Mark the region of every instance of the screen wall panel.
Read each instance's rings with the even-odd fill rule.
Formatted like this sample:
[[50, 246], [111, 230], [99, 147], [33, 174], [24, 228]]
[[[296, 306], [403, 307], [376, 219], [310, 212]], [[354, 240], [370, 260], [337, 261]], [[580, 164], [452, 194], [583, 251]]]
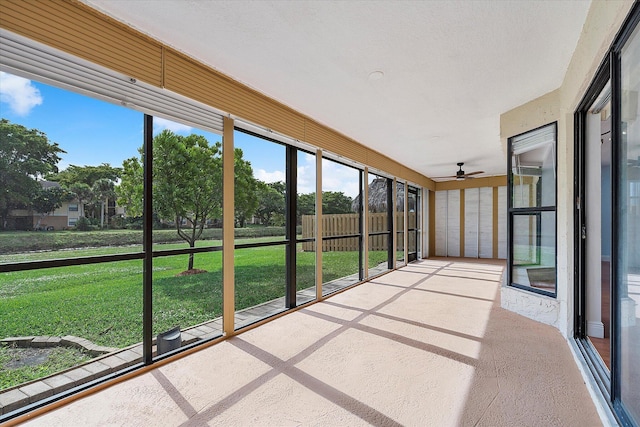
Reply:
[[502, 259], [506, 259], [507, 255], [507, 186], [498, 187], [498, 258]]
[[465, 190], [464, 195], [465, 199], [464, 210], [464, 256], [466, 257], [477, 258], [479, 254], [478, 248], [479, 228], [479, 211], [480, 193], [478, 188], [470, 188]]
[[461, 256], [460, 249], [460, 190], [447, 190], [447, 197], [448, 212], [447, 225], [447, 256], [457, 257]]
[[447, 191], [439, 191], [435, 193], [435, 256], [447, 256], [447, 223], [448, 219], [447, 208]]
[[484, 187], [479, 189], [479, 258], [493, 258], [493, 188], [489, 187]]

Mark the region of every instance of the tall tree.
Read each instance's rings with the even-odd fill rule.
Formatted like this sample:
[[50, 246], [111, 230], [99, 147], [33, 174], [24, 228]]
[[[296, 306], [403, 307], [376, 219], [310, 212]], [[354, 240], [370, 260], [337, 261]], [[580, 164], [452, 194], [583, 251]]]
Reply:
[[85, 216], [84, 205], [91, 200], [94, 196], [91, 187], [85, 183], [81, 182], [72, 184], [69, 188], [69, 191], [73, 194], [78, 201], [79, 211], [80, 209], [79, 216]]
[[[204, 136], [194, 134], [183, 136], [165, 130], [153, 138], [153, 209], [160, 219], [173, 221], [178, 235], [188, 243], [191, 248], [195, 247], [195, 242], [200, 239], [208, 220], [222, 218], [222, 144], [218, 142], [210, 144]], [[128, 215], [139, 216], [143, 215], [143, 149], [139, 148], [142, 157], [126, 159], [123, 164], [120, 184], [117, 188], [118, 203], [126, 208]], [[235, 148], [234, 155], [236, 204], [236, 217], [241, 216], [247, 217], [253, 215], [257, 206], [255, 190], [256, 184], [250, 163], [242, 158], [242, 150]], [[192, 253], [189, 257], [188, 270], [193, 269], [194, 258]]]
[[[353, 212], [352, 207], [353, 199], [342, 192], [324, 191], [322, 193], [322, 198], [323, 214], [344, 214]], [[315, 212], [316, 193], [311, 193], [298, 195], [298, 206], [297, 211], [298, 217], [298, 221], [301, 221], [301, 215], [313, 215]]]
[[258, 202], [256, 193], [257, 187], [257, 181], [253, 176], [253, 171], [250, 162], [243, 159], [243, 151], [237, 147], [234, 151], [234, 172], [235, 176], [234, 185], [235, 197], [234, 195], [235, 213], [235, 218], [239, 227], [244, 227], [247, 221], [255, 212], [258, 206]]
[[[220, 142], [210, 144], [204, 136], [193, 134], [186, 136], [177, 135], [167, 129], [153, 138], [153, 208], [160, 218], [173, 221], [178, 235], [187, 242], [190, 248], [195, 247], [195, 243], [201, 236], [207, 220], [222, 217], [222, 163]], [[138, 216], [143, 214], [142, 204], [143, 196], [143, 159], [141, 153], [141, 158], [129, 158], [123, 164], [122, 180], [117, 190], [118, 200], [126, 208], [129, 215]], [[187, 270], [192, 270], [194, 265], [194, 256], [190, 253]]]
[[[108, 204], [109, 200], [116, 197], [115, 188], [114, 182], [106, 178], [102, 178], [95, 181], [91, 189], [91, 190], [96, 200], [100, 201], [101, 207], [101, 228], [104, 228], [105, 208], [109, 209], [108, 208]], [[109, 219], [107, 214], [107, 224]]]
[[70, 165], [65, 169], [59, 173], [47, 175], [47, 180], [59, 182], [64, 187], [68, 188], [77, 183], [83, 183], [91, 187], [93, 186], [95, 182], [101, 179], [106, 179], [115, 182], [119, 179], [122, 173], [122, 169], [118, 167], [113, 167], [108, 163], [102, 163], [101, 165], [95, 166], [84, 166]]
[[35, 179], [57, 171], [57, 164], [61, 159], [58, 154], [65, 153], [57, 143], [50, 142], [45, 133], [35, 129], [28, 129], [21, 125], [12, 123], [6, 119], [0, 119], [0, 228], [6, 230], [9, 211], [22, 206], [25, 207], [29, 205], [31, 195], [40, 191], [40, 186]]
[[273, 223], [275, 214], [276, 217], [281, 217], [285, 212], [284, 183], [267, 183], [257, 180], [256, 190], [258, 205], [255, 214], [262, 224], [267, 225], [284, 225]]
[[[102, 163], [101, 165], [95, 166], [88, 165], [83, 166], [71, 165], [58, 173], [47, 175], [47, 180], [60, 183], [63, 187], [70, 188], [75, 185], [82, 183], [92, 188], [98, 180], [108, 180], [114, 183], [118, 181], [122, 172], [121, 168], [117, 167], [113, 167], [108, 163]], [[103, 208], [102, 199], [85, 198], [83, 208], [86, 208], [85, 212], [85, 216], [96, 217], [101, 207]], [[103, 219], [104, 212], [99, 216]]]
[[302, 194], [298, 194], [297, 203], [298, 201], [297, 210], [297, 223], [298, 225], [302, 224], [302, 215], [311, 215], [315, 214], [316, 193], [314, 192], [312, 193]]
[[305, 194], [298, 194], [298, 213], [304, 215], [313, 215], [315, 212], [316, 196], [316, 192]]
[[52, 212], [61, 207], [64, 202], [72, 200], [73, 196], [69, 191], [58, 186], [52, 186], [54, 187], [41, 188], [32, 195], [30, 205], [33, 210], [39, 214], [38, 220], [35, 226], [36, 231], [40, 228], [41, 221]]
[[135, 217], [141, 217], [143, 214], [143, 167], [140, 159], [134, 158], [124, 159], [120, 185], [116, 186], [117, 203], [121, 206], [126, 207], [126, 212], [128, 216]]
[[324, 191], [323, 190], [322, 197], [323, 214], [341, 214], [352, 213], [351, 204], [352, 206], [352, 198], [346, 195], [342, 192]]
[[[177, 233], [193, 248], [196, 242], [201, 236], [207, 220], [221, 216], [222, 206], [222, 163], [220, 143], [210, 144], [204, 136], [193, 134], [186, 136], [180, 136], [166, 129], [153, 139], [153, 202], [161, 218], [173, 218]], [[194, 257], [190, 253], [188, 266], [188, 270], [193, 269]]]
[[286, 183], [282, 181], [278, 181], [274, 182], [265, 184], [267, 185], [278, 192], [279, 193], [284, 197], [286, 196]]

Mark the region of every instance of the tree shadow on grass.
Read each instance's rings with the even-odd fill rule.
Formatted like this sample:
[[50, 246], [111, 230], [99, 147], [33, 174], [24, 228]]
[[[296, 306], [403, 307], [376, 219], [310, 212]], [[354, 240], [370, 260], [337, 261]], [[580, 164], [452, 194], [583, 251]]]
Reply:
[[[217, 318], [222, 315], [222, 270], [218, 270], [205, 273], [178, 277], [166, 277], [153, 280], [153, 307], [154, 329], [163, 330], [179, 324], [183, 328]], [[286, 273], [284, 265], [276, 265], [244, 266], [235, 266], [235, 302], [236, 310], [241, 310], [285, 296], [285, 281]]]
[[[163, 330], [179, 325], [183, 328], [220, 317], [222, 313], [222, 269], [204, 273], [177, 277], [173, 276], [156, 279], [153, 283], [153, 313], [154, 329]], [[286, 292], [286, 267], [281, 262], [270, 265], [235, 265], [235, 309], [238, 311], [276, 299], [284, 297]], [[297, 291], [301, 290], [315, 285], [315, 264], [298, 264], [297, 269]], [[327, 281], [353, 274], [350, 264], [346, 267], [337, 263], [328, 273]]]
[[152, 319], [154, 333], [160, 332], [176, 326], [183, 328], [208, 321], [221, 316], [222, 312], [222, 270], [217, 270], [205, 273], [178, 277], [173, 276], [155, 279], [153, 283], [153, 321]]

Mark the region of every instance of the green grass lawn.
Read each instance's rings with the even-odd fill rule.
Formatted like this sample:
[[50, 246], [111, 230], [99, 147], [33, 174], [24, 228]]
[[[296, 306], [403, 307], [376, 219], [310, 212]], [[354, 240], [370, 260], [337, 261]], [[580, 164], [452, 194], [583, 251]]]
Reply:
[[[86, 338], [98, 344], [113, 347], [122, 347], [142, 341], [142, 260], [132, 260], [106, 263], [4, 273], [0, 274], [0, 320], [2, 337], [40, 335], [74, 335]], [[208, 273], [179, 277], [174, 276], [187, 268], [187, 255], [154, 258], [153, 271], [153, 315], [154, 334], [177, 325], [185, 327], [219, 317], [222, 312], [222, 289], [221, 252], [195, 254], [195, 268], [204, 269]], [[242, 309], [283, 296], [285, 291], [285, 252], [283, 246], [237, 249], [235, 256], [236, 296], [236, 310]], [[323, 278], [326, 282], [357, 272], [357, 252], [328, 252], [323, 254]], [[298, 290], [314, 286], [315, 253], [298, 252]], [[73, 251], [75, 256], [98, 255], [106, 248]], [[48, 252], [45, 257], [69, 257], [68, 251]], [[43, 257], [42, 252], [22, 256], [29, 260]], [[380, 252], [379, 261], [384, 261], [386, 253]], [[182, 245], [164, 245], [167, 250]], [[375, 259], [375, 253], [370, 253], [370, 259]]]
[[[0, 337], [43, 335], [59, 336], [73, 335], [85, 338], [97, 344], [112, 347], [125, 347], [142, 341], [142, 295], [143, 289], [142, 259], [7, 273], [0, 274]], [[222, 316], [222, 252], [196, 253], [194, 267], [208, 271], [201, 274], [175, 277], [187, 268], [188, 255], [156, 257], [153, 262], [153, 335], [179, 325], [184, 328]], [[285, 246], [274, 246], [235, 250], [235, 297], [236, 311], [284, 296], [285, 292]], [[323, 278], [325, 282], [356, 273], [358, 266], [358, 252], [324, 252], [323, 257]], [[19, 254], [21, 261], [120, 253], [130, 251], [127, 247], [112, 247]], [[315, 286], [315, 252], [297, 252], [297, 290]], [[18, 373], [3, 368], [0, 354], [0, 384], [18, 384], [26, 378], [34, 379], [46, 375], [60, 365], [59, 361], [51, 364], [54, 368], [26, 369]], [[386, 252], [370, 252], [370, 266], [386, 260]], [[155, 249], [170, 249], [183, 248], [184, 244], [161, 244]], [[0, 262], [12, 260], [18, 255], [2, 255]], [[211, 241], [201, 241], [197, 246], [212, 245]], [[66, 355], [72, 359], [70, 366], [74, 366], [74, 355]]]

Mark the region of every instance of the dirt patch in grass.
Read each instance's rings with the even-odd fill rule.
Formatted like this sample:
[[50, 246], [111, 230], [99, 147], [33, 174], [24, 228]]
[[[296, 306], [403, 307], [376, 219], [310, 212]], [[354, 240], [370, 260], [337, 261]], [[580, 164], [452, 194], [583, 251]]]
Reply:
[[190, 269], [177, 274], [176, 273], [176, 277], [188, 276], [193, 275], [205, 273], [207, 273], [207, 271], [206, 270], [196, 269]]
[[54, 349], [52, 348], [8, 348], [7, 353], [9, 361], [3, 365], [5, 369], [16, 369], [28, 366], [36, 366], [44, 363], [48, 360], [49, 356]]
[[91, 359], [91, 356], [75, 348], [58, 347], [48, 348], [21, 348], [5, 346], [0, 346], [0, 391], [23, 383], [45, 377], [68, 368], [78, 365]]

